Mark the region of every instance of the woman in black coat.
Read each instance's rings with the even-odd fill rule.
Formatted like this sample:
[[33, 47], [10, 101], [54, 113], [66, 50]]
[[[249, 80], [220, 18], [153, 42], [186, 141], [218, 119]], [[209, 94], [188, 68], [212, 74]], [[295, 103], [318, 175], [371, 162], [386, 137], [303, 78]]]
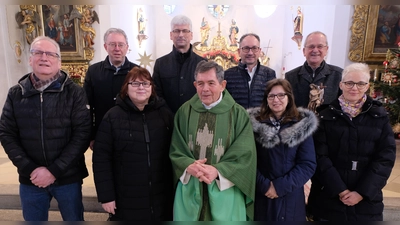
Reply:
[[387, 113], [381, 103], [373, 100], [365, 94], [369, 89], [369, 83], [370, 75], [368, 65], [360, 63], [354, 63], [344, 69], [340, 86], [343, 94], [324, 109], [319, 112], [320, 126], [314, 137], [315, 147], [317, 155], [317, 169], [312, 181], [312, 185], [308, 203], [311, 214], [315, 220], [344, 221], [383, 221], [383, 202], [382, 189], [385, 185], [394, 165], [396, 148], [394, 137]]
[[135, 220], [150, 221], [172, 220], [172, 202], [173, 198], [172, 183], [172, 170], [170, 160], [168, 156], [173, 122], [173, 115], [163, 100], [157, 97], [150, 73], [145, 68], [133, 68], [127, 75], [120, 93], [117, 97], [116, 105], [107, 112], [102, 121], [96, 136], [93, 154], [93, 165], [94, 179], [99, 202], [101, 202], [104, 210], [110, 213], [110, 220], [120, 220], [131, 221]]

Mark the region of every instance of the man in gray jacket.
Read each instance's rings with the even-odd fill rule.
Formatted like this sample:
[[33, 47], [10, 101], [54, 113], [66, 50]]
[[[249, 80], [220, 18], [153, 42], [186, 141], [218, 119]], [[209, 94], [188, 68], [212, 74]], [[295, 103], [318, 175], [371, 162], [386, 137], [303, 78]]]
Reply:
[[339, 86], [341, 79], [342, 68], [332, 65], [326, 63], [324, 59], [327, 54], [329, 47], [326, 35], [319, 31], [314, 31], [307, 36], [303, 49], [303, 53], [306, 58], [306, 60], [304, 64], [286, 73], [285, 78], [289, 81], [292, 86], [295, 98], [295, 102], [296, 106], [309, 108], [315, 112], [315, 108], [322, 104], [327, 104], [336, 99], [341, 94]]

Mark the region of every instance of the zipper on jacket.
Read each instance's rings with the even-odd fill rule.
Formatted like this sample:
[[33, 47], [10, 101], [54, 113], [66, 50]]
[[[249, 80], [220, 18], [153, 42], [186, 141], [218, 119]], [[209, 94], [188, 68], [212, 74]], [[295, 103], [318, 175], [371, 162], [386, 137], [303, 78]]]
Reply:
[[152, 178], [151, 169], [150, 150], [150, 141], [149, 132], [145, 116], [144, 112], [143, 114], [143, 124], [145, 141], [146, 145], [147, 155], [148, 173], [149, 189], [150, 202], [150, 206], [151, 218], [154, 219], [153, 199], [152, 192]]
[[43, 92], [40, 92], [40, 123], [41, 129], [40, 127], [41, 136], [41, 140], [42, 150], [43, 156], [47, 166], [48, 166], [47, 157], [46, 157], [44, 141], [44, 124], [43, 107]]

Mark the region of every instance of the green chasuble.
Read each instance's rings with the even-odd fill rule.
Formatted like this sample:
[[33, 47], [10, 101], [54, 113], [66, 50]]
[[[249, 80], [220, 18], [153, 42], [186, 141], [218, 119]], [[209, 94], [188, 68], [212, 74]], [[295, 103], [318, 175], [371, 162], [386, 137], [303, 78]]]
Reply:
[[[209, 110], [203, 106], [197, 94], [179, 108], [175, 116], [173, 133], [170, 150], [170, 157], [173, 165], [174, 179], [176, 183], [176, 192], [174, 204], [174, 220], [186, 221], [207, 220], [238, 221], [253, 220], [253, 207], [255, 191], [256, 167], [256, 151], [252, 127], [248, 114], [243, 107], [237, 104], [225, 89], [222, 101]], [[235, 185], [225, 190], [220, 191], [215, 181], [208, 185], [199, 181], [196, 177], [190, 177], [188, 184], [183, 184], [179, 179], [183, 174], [186, 168], [196, 160], [207, 157], [207, 163], [215, 167], [223, 177], [230, 181]]]

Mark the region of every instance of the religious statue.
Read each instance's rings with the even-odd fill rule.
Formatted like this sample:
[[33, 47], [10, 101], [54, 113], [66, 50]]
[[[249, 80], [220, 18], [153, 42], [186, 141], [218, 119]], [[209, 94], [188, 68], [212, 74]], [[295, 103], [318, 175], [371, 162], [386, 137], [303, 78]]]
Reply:
[[302, 48], [301, 47], [301, 44], [303, 36], [302, 34], [303, 32], [303, 22], [304, 18], [300, 7], [298, 7], [297, 10], [297, 15], [294, 19], [293, 24], [294, 31], [294, 35], [292, 38], [292, 40], [296, 42], [298, 45], [298, 49]]
[[205, 20], [205, 17], [203, 17], [201, 24], [200, 30], [201, 38], [201, 46], [208, 46], [207, 42], [209, 37], [210, 27], [208, 23], [209, 22]]
[[38, 36], [38, 32], [40, 21], [40, 17], [38, 13], [34, 10], [24, 6], [21, 6], [21, 11], [16, 13], [15, 18], [20, 29], [25, 28], [25, 37], [28, 44], [31, 44], [34, 39]]
[[148, 37], [149, 36], [145, 35], [146, 25], [146, 20], [143, 15], [143, 9], [141, 8], [140, 7], [137, 11], [137, 17], [138, 29], [138, 33], [137, 38], [139, 43], [139, 47], [141, 47], [141, 45], [142, 41], [147, 39]]
[[237, 35], [239, 31], [239, 29], [237, 25], [236, 26], [236, 22], [233, 18], [231, 21], [232, 22], [231, 24], [231, 28], [230, 26], [229, 32], [230, 46], [237, 46]]
[[309, 101], [308, 107], [307, 108], [314, 112], [316, 112], [316, 108], [322, 104], [323, 102], [324, 88], [321, 83], [321, 86], [318, 86], [314, 84], [310, 84]]

